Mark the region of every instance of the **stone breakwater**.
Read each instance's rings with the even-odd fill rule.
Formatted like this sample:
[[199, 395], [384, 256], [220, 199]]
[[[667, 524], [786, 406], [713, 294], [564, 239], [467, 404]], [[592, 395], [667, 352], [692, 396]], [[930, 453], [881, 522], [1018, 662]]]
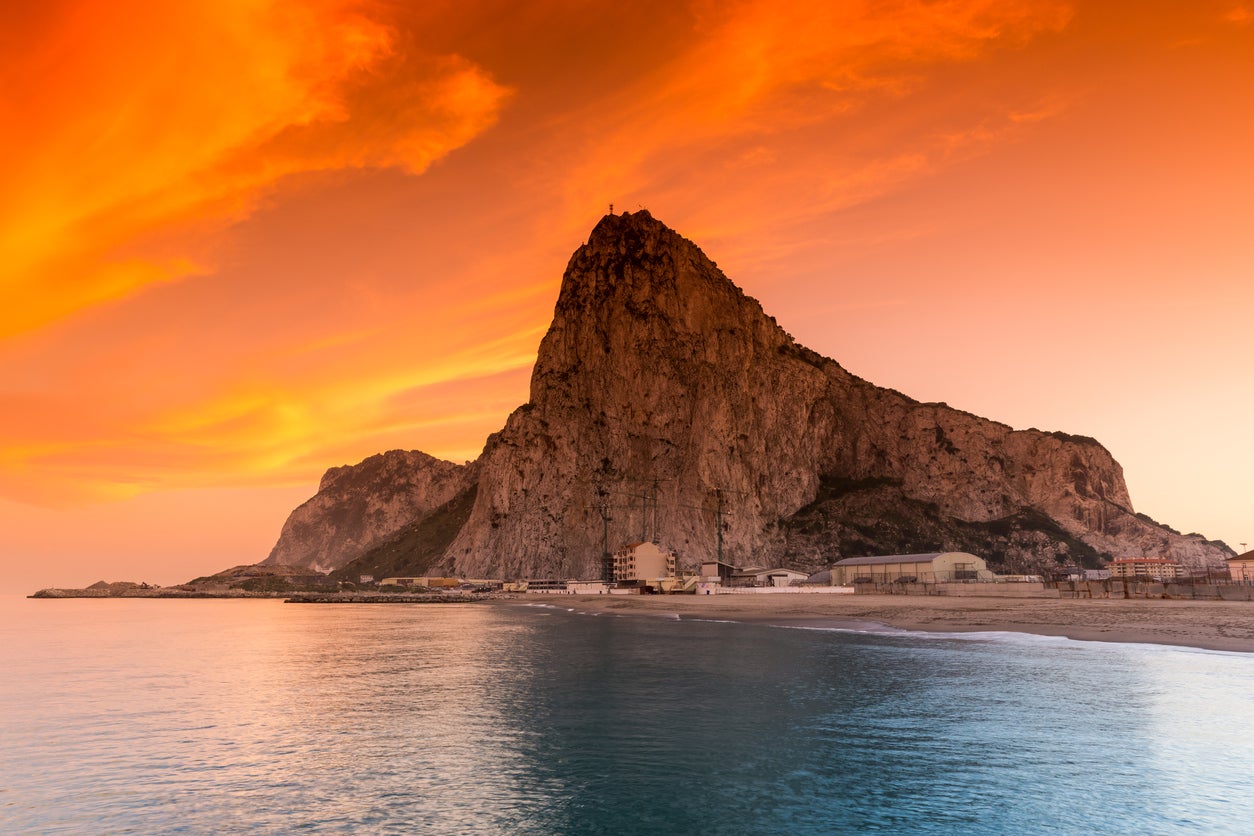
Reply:
[[211, 599], [226, 598], [233, 599], [256, 598], [270, 599], [285, 597], [286, 593], [263, 591], [251, 591], [236, 589], [214, 591], [171, 588], [88, 589], [44, 588], [26, 597], [35, 599], [122, 598], [199, 599]]
[[302, 593], [290, 595], [286, 598], [285, 603], [363, 604], [432, 604], [455, 603], [476, 603], [491, 598], [487, 595], [449, 595], [440, 593], [424, 594], [356, 593]]

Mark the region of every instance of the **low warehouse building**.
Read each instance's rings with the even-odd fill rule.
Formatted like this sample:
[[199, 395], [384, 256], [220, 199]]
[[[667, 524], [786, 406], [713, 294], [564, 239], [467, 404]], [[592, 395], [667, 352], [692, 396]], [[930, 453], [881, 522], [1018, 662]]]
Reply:
[[759, 587], [764, 586], [784, 587], [807, 580], [809, 576], [805, 573], [783, 568], [770, 569], [756, 568], [750, 568], [732, 574], [730, 585]]
[[380, 580], [379, 586], [421, 587], [434, 588], [449, 588], [458, 586], [463, 582], [457, 578], [435, 577], [390, 577]]
[[831, 572], [832, 584], [845, 585], [861, 582], [889, 583], [894, 582], [917, 582], [926, 583], [976, 581], [992, 581], [995, 577], [982, 558], [968, 553], [958, 552], [933, 553], [848, 558], [834, 563]]

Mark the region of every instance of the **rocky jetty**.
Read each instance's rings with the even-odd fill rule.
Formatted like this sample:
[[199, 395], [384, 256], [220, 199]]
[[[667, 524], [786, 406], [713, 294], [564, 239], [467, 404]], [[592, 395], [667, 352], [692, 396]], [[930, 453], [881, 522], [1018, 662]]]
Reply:
[[691, 568], [719, 550], [732, 563], [818, 568], [844, 556], [957, 549], [979, 553], [996, 565], [1022, 569], [1073, 561], [1095, 566], [1113, 557], [1160, 555], [1194, 566], [1215, 565], [1233, 553], [1225, 545], [1174, 531], [1134, 512], [1120, 466], [1102, 445], [1090, 438], [1006, 426], [938, 403], [922, 403], [859, 378], [798, 343], [689, 241], [642, 211], [604, 217], [567, 266], [551, 326], [540, 346], [528, 402], [514, 412], [472, 466], [459, 466], [414, 453], [391, 453], [327, 473], [318, 495], [294, 512], [268, 561], [334, 569], [374, 548], [413, 549], [395, 538], [421, 529], [458, 494], [466, 498], [451, 539], [425, 554], [412, 571], [433, 569], [470, 577], [597, 577], [606, 531], [611, 551], [629, 540], [656, 538], [677, 552], [681, 567]]

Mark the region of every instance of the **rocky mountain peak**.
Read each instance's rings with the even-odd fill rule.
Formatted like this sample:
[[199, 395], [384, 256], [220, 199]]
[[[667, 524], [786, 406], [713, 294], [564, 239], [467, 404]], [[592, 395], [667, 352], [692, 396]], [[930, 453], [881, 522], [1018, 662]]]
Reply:
[[551, 326], [540, 346], [532, 380], [532, 404], [544, 404], [556, 385], [559, 399], [571, 394], [563, 385], [577, 375], [584, 380], [630, 376], [661, 364], [665, 367], [695, 363], [748, 363], [754, 354], [781, 350], [792, 345], [792, 339], [765, 314], [757, 301], [747, 296], [693, 243], [643, 211], [606, 216], [596, 225], [588, 242], [574, 253], [565, 273]]
[[594, 227], [585, 246], [590, 250], [637, 258], [656, 255], [662, 248], [682, 243], [694, 248], [692, 243], [655, 218], [644, 208], [634, 213], [628, 212], [606, 214]]
[[755, 315], [761, 315], [761, 306], [744, 295], [695, 244], [652, 217], [645, 209], [634, 213], [605, 216], [594, 229], [587, 244], [579, 248], [570, 260], [556, 307], [557, 319], [565, 312], [618, 308], [640, 319], [656, 313], [667, 317], [670, 325], [678, 329], [705, 330], [710, 322], [694, 319], [693, 312], [719, 310], [730, 314], [747, 302]]

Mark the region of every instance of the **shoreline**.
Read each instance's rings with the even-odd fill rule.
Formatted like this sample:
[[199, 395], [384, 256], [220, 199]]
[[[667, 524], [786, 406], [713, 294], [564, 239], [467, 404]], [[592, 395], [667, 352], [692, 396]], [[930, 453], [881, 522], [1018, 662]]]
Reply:
[[1161, 599], [1035, 599], [873, 595], [847, 596], [592, 596], [523, 596], [504, 602], [511, 605], [544, 604], [590, 613], [624, 616], [664, 616], [682, 620], [703, 619], [778, 626], [853, 629], [884, 627], [913, 632], [938, 633], [1016, 633], [1112, 643], [1152, 644], [1229, 652], [1254, 653], [1254, 603]]
[[[663, 617], [681, 620], [709, 620], [788, 627], [853, 630], [890, 633], [897, 630], [920, 633], [1015, 633], [1109, 643], [1146, 644], [1254, 654], [1254, 602], [1180, 599], [1062, 599], [862, 594], [850, 595], [647, 595], [554, 595], [498, 594], [475, 597], [473, 602], [488, 601], [507, 606], [549, 606], [588, 613], [630, 617]], [[331, 594], [191, 591], [165, 588], [111, 594], [100, 591], [49, 589], [25, 597], [29, 599], [242, 599], [278, 601], [305, 598], [322, 603], [463, 603], [461, 598], [418, 601], [404, 595]]]
[[162, 599], [177, 600], [200, 599], [281, 599], [291, 594], [266, 591], [254, 591], [234, 589], [220, 590], [195, 590], [178, 587], [151, 587], [119, 590], [100, 590], [68, 588], [45, 588], [22, 596], [28, 599], [43, 600], [100, 599]]

